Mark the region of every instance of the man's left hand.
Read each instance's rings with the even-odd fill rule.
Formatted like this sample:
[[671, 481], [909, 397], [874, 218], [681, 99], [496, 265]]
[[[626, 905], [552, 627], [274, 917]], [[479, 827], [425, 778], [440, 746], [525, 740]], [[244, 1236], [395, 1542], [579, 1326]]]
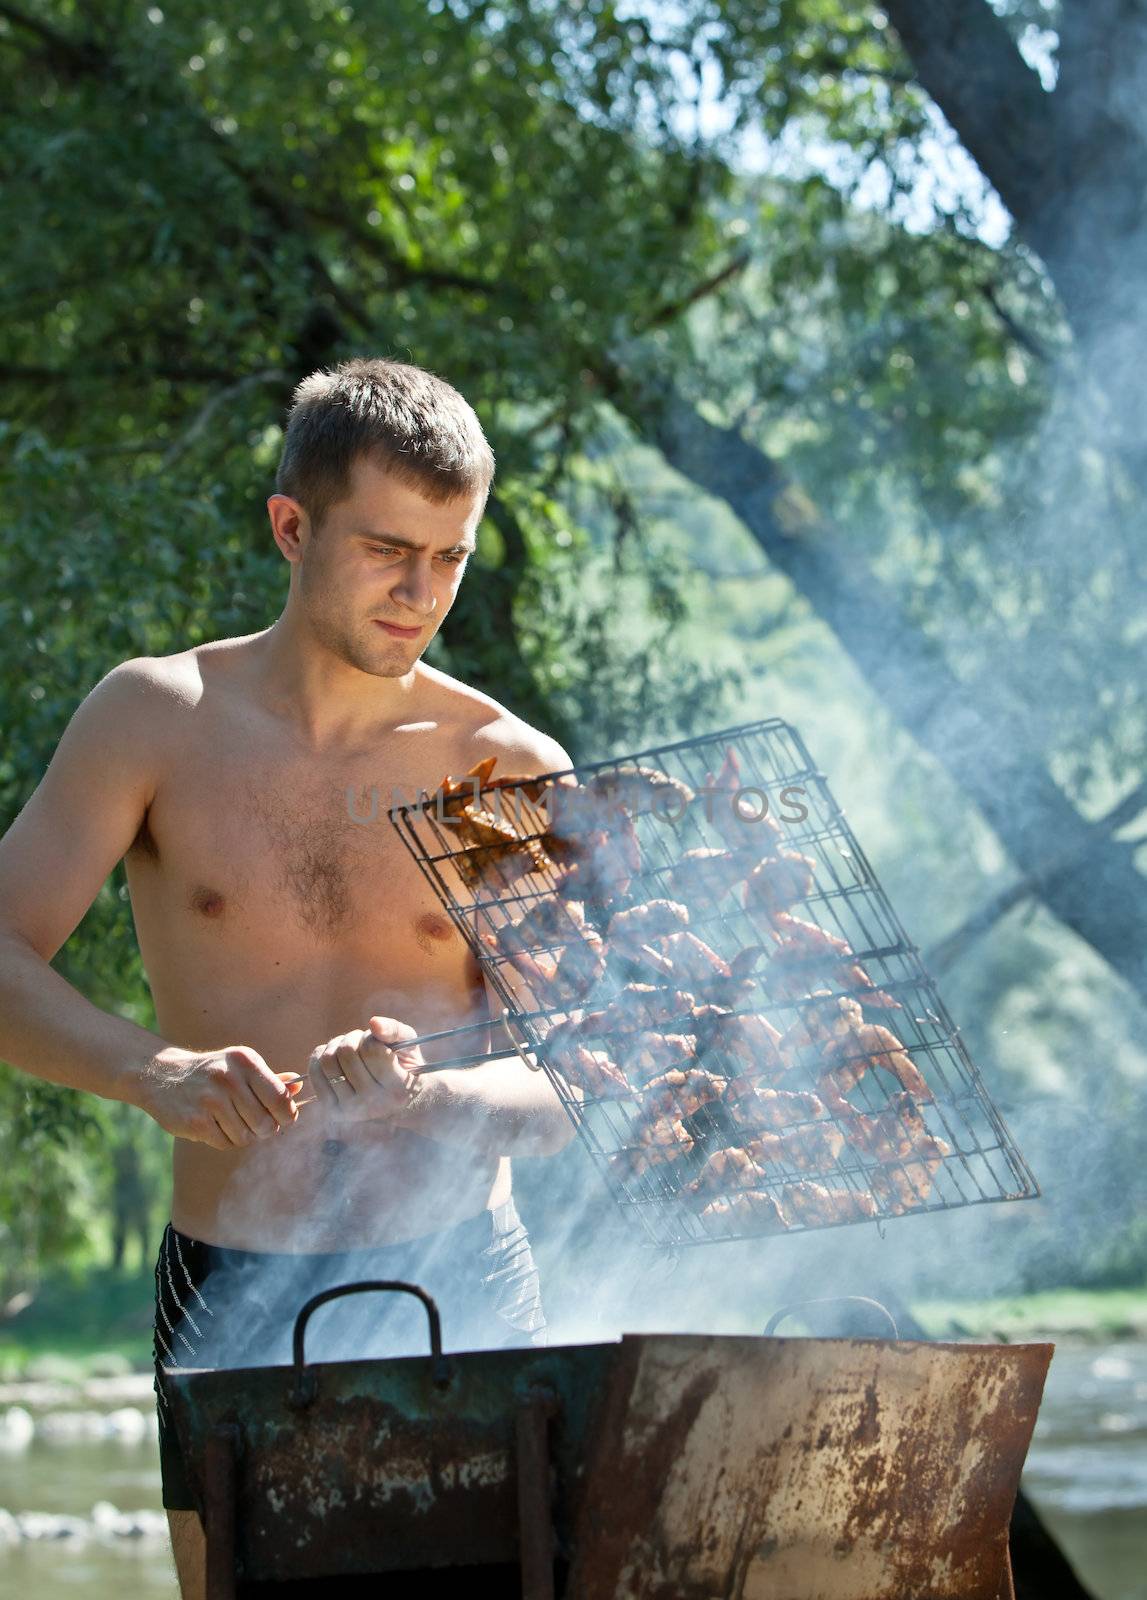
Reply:
[[319, 1103], [337, 1116], [356, 1120], [393, 1120], [407, 1110], [418, 1092], [417, 1075], [425, 1066], [419, 1047], [404, 1047], [404, 1042], [418, 1037], [415, 1029], [392, 1018], [378, 1016], [370, 1017], [368, 1027], [337, 1036], [312, 1052], [308, 1066], [308, 1081]]

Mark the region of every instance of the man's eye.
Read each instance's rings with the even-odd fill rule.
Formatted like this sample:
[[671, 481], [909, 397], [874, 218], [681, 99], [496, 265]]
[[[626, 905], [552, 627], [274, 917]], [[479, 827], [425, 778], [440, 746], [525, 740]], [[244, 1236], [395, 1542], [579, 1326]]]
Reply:
[[445, 553], [439, 558], [449, 564], [458, 564], [464, 560], [468, 552], [457, 552], [455, 553]]
[[372, 546], [370, 552], [386, 556], [393, 556], [399, 554], [399, 551], [394, 547]]

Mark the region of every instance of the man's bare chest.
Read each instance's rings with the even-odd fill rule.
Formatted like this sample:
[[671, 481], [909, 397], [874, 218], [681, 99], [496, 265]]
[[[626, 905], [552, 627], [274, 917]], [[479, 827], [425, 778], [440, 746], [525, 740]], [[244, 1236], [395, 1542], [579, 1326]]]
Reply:
[[284, 750], [253, 734], [240, 743], [206, 740], [183, 753], [160, 784], [127, 862], [133, 897], [159, 897], [167, 916], [248, 938], [257, 926], [278, 937], [346, 948], [401, 928], [428, 957], [462, 943], [388, 817], [392, 802], [438, 782], [453, 760], [449, 742], [428, 736], [396, 737], [383, 751], [353, 758], [312, 758]]

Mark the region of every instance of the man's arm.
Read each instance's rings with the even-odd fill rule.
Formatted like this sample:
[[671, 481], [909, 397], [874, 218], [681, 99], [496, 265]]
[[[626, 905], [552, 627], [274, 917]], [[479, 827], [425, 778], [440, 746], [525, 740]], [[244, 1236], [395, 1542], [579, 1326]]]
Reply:
[[106, 878], [131, 845], [153, 795], [165, 714], [171, 716], [171, 701], [153, 662], [135, 659], [116, 668], [94, 688], [74, 714], [36, 791], [0, 842], [0, 1058], [44, 1080], [141, 1106], [168, 1130], [224, 1148], [242, 1144], [293, 1119], [289, 1093], [256, 1053], [243, 1046], [203, 1055], [181, 1050], [155, 1033], [98, 1009], [49, 965], [84, 916]]

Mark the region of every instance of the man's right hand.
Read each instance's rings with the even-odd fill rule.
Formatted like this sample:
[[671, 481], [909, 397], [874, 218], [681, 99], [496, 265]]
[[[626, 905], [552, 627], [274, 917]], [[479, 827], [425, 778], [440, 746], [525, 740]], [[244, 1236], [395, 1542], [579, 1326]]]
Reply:
[[138, 1103], [166, 1132], [222, 1150], [240, 1149], [277, 1134], [294, 1123], [299, 1115], [293, 1100], [303, 1081], [284, 1082], [252, 1047], [237, 1045], [214, 1051], [196, 1052], [172, 1046], [159, 1051], [147, 1068]]

